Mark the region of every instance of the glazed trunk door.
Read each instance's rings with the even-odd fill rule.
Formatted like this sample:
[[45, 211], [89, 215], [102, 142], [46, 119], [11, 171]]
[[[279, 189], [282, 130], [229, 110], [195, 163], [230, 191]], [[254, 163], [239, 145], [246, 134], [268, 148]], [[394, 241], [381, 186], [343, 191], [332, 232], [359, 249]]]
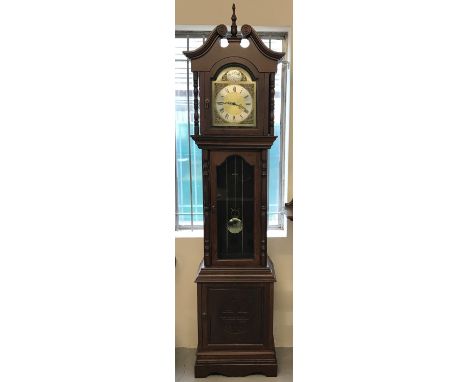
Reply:
[[260, 265], [260, 243], [259, 239], [260, 217], [259, 212], [260, 178], [259, 174], [260, 152], [211, 152], [211, 172], [212, 176], [211, 191], [211, 238], [213, 254], [213, 265], [222, 266], [229, 265], [233, 266], [244, 265], [251, 266]]

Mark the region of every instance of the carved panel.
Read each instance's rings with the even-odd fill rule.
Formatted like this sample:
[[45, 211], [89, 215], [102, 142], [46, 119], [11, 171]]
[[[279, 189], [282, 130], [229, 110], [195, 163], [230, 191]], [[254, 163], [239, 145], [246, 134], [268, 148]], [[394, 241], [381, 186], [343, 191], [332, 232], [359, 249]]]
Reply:
[[264, 331], [262, 325], [264, 313], [264, 288], [261, 286], [252, 286], [235, 285], [231, 286], [208, 286], [207, 289], [208, 333], [208, 344], [262, 344], [264, 341], [263, 335]]
[[232, 297], [222, 304], [219, 310], [218, 315], [218, 319], [222, 322], [224, 331], [228, 334], [236, 334], [247, 331], [248, 327], [247, 327], [252, 315], [252, 313], [245, 301], [239, 299], [235, 297]]

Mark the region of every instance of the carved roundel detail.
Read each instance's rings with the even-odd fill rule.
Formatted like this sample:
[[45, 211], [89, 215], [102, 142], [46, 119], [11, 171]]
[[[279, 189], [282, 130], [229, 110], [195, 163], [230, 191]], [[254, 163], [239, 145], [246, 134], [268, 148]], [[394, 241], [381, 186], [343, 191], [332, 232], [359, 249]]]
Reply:
[[221, 306], [221, 308], [219, 311], [218, 316], [222, 323], [224, 331], [230, 334], [238, 334], [247, 331], [247, 325], [251, 319], [251, 315], [250, 308], [246, 302], [238, 298], [233, 297]]
[[252, 27], [250, 25], [246, 24], [244, 24], [241, 28], [241, 32], [243, 37], [246, 38], [250, 35], [252, 31]]
[[216, 27], [216, 29], [217, 33], [222, 37], [224, 37], [227, 33], [227, 29], [226, 25], [222, 24], [221, 24]]

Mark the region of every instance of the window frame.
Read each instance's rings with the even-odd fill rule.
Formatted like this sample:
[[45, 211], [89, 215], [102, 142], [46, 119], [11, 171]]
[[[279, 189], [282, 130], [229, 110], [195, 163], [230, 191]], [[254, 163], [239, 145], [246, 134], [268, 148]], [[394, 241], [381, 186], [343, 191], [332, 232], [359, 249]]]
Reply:
[[[289, 118], [290, 96], [290, 63], [289, 58], [290, 54], [289, 50], [291, 34], [289, 28], [278, 27], [274, 28], [262, 27], [255, 27], [256, 30], [262, 40], [270, 39], [270, 45], [266, 44], [270, 48], [272, 39], [280, 37], [282, 40], [282, 50], [286, 53], [284, 58], [280, 61], [281, 65], [281, 100], [280, 133], [281, 137], [279, 151], [279, 161], [280, 179], [279, 200], [283, 205], [286, 201], [287, 189], [288, 185], [287, 176], [289, 136]], [[203, 224], [199, 225], [194, 225], [192, 216], [192, 224], [188, 225], [182, 225], [178, 223], [177, 200], [178, 202], [177, 173], [177, 168], [176, 166], [175, 189], [176, 194], [175, 203], [175, 225], [176, 237], [203, 237]], [[194, 26], [178, 25], [175, 29], [175, 34], [174, 38], [203, 38], [203, 43], [215, 26]], [[287, 220], [279, 205], [277, 214], [279, 225], [268, 225], [268, 237], [282, 237], [286, 236], [287, 226]], [[174, 154], [177, 155], [177, 149]]]

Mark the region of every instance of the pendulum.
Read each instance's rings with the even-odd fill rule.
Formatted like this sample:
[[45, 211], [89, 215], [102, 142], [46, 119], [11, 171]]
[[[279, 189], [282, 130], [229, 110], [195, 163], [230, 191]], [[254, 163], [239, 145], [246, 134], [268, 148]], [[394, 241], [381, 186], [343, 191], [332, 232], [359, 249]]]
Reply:
[[[234, 157], [234, 173], [232, 174], [234, 181], [234, 187], [233, 185], [234, 193], [234, 208], [231, 208], [231, 217], [227, 223], [227, 230], [233, 234], [237, 234], [241, 232], [243, 228], [243, 224], [241, 218], [240, 220], [240, 215], [239, 210], [237, 207], [237, 194], [238, 180], [237, 178], [239, 174], [237, 172], [237, 157]], [[243, 184], [243, 179], [241, 181]], [[243, 165], [242, 168], [243, 171]]]
[[231, 214], [232, 218], [227, 222], [227, 229], [230, 233], [237, 234], [241, 232], [243, 228], [243, 224], [241, 219], [239, 217], [239, 210], [235, 208], [231, 208]]

